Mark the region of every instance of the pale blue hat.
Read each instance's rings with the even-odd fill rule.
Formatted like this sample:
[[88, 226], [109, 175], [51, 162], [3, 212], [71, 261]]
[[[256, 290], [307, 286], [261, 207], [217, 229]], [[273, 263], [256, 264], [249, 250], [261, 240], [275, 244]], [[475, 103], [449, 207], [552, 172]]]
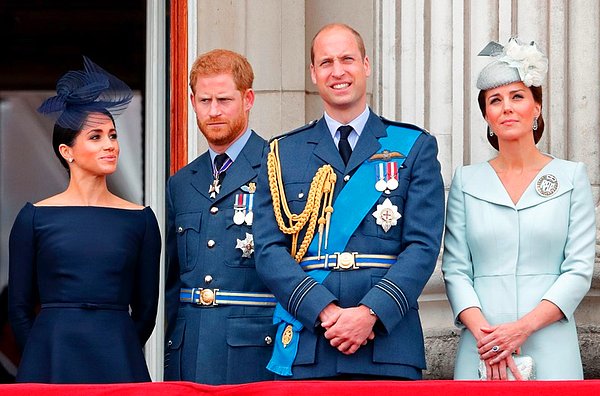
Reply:
[[543, 84], [548, 68], [548, 59], [539, 49], [535, 43], [524, 44], [514, 37], [509, 39], [508, 43], [504, 46], [496, 42], [491, 42], [477, 55], [482, 56], [491, 56], [495, 58], [494, 60], [483, 68], [478, 77], [476, 85], [479, 90], [486, 90], [521, 81], [528, 87], [533, 86], [539, 87]]

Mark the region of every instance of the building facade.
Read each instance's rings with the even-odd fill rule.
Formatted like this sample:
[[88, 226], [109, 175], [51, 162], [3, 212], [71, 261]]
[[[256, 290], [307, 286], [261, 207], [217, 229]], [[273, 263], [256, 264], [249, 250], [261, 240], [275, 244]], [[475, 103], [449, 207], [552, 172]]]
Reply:
[[[586, 163], [599, 217], [600, 180], [600, 3], [596, 0], [212, 0], [188, 0], [183, 2], [187, 24], [187, 61], [174, 66], [185, 75], [196, 55], [214, 48], [227, 48], [244, 54], [254, 67], [256, 100], [249, 125], [265, 138], [293, 129], [322, 115], [320, 99], [309, 73], [311, 39], [322, 25], [332, 22], [348, 23], [363, 35], [373, 71], [368, 88], [369, 102], [374, 111], [390, 118], [423, 126], [438, 138], [444, 183], [448, 190], [454, 169], [460, 165], [484, 161], [495, 156], [485, 137], [486, 127], [477, 104], [476, 76], [489, 59], [475, 56], [491, 40], [506, 42], [509, 37], [517, 36], [524, 41], [534, 40], [549, 57], [550, 67], [544, 90], [543, 114], [546, 125], [544, 136], [538, 145], [542, 151], [557, 157]], [[451, 379], [455, 347], [458, 339], [438, 266], [419, 301], [427, 345], [428, 371], [425, 378]], [[166, 34], [161, 20], [166, 12], [157, 0], [148, 0], [148, 26], [146, 116], [148, 157], [145, 162], [154, 166], [165, 159], [155, 149], [166, 142], [160, 132], [167, 122], [156, 110], [165, 105], [160, 84], [164, 83], [160, 61], [166, 55], [160, 39]], [[595, 270], [592, 288], [576, 313], [586, 378], [600, 378], [600, 242], [597, 242]], [[190, 161], [207, 148], [198, 130], [190, 107], [187, 112], [186, 154]], [[164, 209], [161, 192], [164, 174], [146, 167], [146, 203]], [[149, 361], [155, 379], [161, 379], [162, 331], [160, 325], [147, 348]]]

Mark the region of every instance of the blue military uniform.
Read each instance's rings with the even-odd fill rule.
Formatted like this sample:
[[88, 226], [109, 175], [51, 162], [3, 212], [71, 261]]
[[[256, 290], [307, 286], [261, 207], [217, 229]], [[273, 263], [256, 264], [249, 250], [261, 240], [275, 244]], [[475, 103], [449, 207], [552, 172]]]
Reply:
[[213, 180], [210, 154], [206, 152], [169, 179], [167, 190], [168, 216], [167, 242], [168, 266], [166, 303], [168, 321], [165, 363], [165, 380], [184, 380], [207, 384], [230, 384], [274, 379], [265, 367], [271, 354], [275, 331], [272, 321], [274, 299], [256, 273], [253, 254], [251, 221], [233, 221], [237, 210], [246, 215], [250, 212], [250, 201], [256, 189], [256, 179], [266, 142], [252, 131], [250, 137], [232, 165], [228, 168], [218, 193], [212, 198], [208, 190]]
[[[392, 263], [386, 266], [332, 271], [321, 284], [310, 277], [290, 255], [291, 237], [280, 232], [273, 211], [266, 166], [261, 167], [255, 204], [261, 214], [254, 223], [257, 270], [267, 286], [272, 290], [281, 305], [305, 326], [299, 335], [298, 351], [292, 366], [292, 379], [331, 377], [345, 374], [387, 376], [420, 379], [425, 365], [423, 337], [418, 311], [417, 299], [435, 267], [440, 245], [444, 218], [444, 192], [435, 138], [422, 130], [418, 130], [410, 152], [400, 153], [406, 157], [398, 172], [398, 187], [384, 191], [351, 235], [344, 250], [368, 257], [392, 257]], [[401, 134], [403, 130], [411, 130], [414, 136], [416, 127], [399, 123], [400, 128], [387, 128], [396, 124], [371, 113], [346, 167], [323, 118], [279, 139], [279, 157], [285, 193], [291, 213], [299, 213], [304, 209], [312, 178], [321, 166], [329, 163], [338, 175], [334, 193], [334, 201], [362, 164], [369, 167], [369, 160], [383, 148], [379, 141], [388, 136], [388, 132]], [[318, 322], [319, 313], [332, 301], [344, 308], [363, 304], [373, 309], [379, 319], [375, 327], [375, 339], [352, 355], [345, 355], [329, 345]], [[387, 200], [395, 206], [396, 221], [389, 222], [387, 232], [381, 224], [381, 209]], [[374, 189], [377, 169], [373, 169], [373, 179], [364, 185], [364, 189]], [[355, 194], [356, 203], [362, 199], [362, 194]], [[336, 233], [336, 229], [330, 229], [330, 234]]]

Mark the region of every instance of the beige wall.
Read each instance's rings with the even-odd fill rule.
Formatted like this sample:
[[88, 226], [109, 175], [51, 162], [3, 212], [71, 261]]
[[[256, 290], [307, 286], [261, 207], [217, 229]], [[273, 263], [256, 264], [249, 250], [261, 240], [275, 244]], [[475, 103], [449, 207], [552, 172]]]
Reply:
[[[374, 73], [368, 88], [371, 103], [375, 111], [396, 119], [421, 125], [437, 137], [440, 149], [439, 158], [446, 187], [450, 184], [453, 170], [459, 165], [487, 160], [495, 154], [485, 139], [485, 125], [476, 102], [475, 80], [478, 72], [489, 60], [475, 56], [491, 39], [505, 42], [509, 36], [517, 34], [524, 40], [535, 40], [550, 57], [550, 69], [545, 89], [544, 115], [546, 131], [539, 147], [557, 157], [586, 162], [596, 201], [600, 198], [600, 72], [598, 57], [600, 51], [600, 3], [596, 0], [251, 0], [190, 0], [190, 7], [194, 7], [197, 32], [192, 31], [199, 53], [218, 47], [224, 47], [246, 54], [255, 72], [256, 103], [251, 115], [251, 127], [267, 138], [298, 127], [322, 114], [321, 104], [308, 71], [311, 38], [323, 24], [336, 21], [350, 24], [363, 35]], [[452, 328], [452, 320], [438, 267], [420, 300], [424, 326], [430, 334], [443, 334]], [[600, 325], [600, 312], [597, 308], [600, 296], [600, 260], [597, 253], [594, 286], [576, 314], [582, 327]], [[204, 141], [198, 138], [195, 123], [190, 123], [190, 134], [191, 154], [207, 150]]]

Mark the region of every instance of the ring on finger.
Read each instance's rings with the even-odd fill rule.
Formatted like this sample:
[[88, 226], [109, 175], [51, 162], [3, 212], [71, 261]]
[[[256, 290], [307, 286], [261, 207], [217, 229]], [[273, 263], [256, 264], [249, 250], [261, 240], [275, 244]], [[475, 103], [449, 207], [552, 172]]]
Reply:
[[498, 353], [500, 351], [500, 347], [498, 345], [494, 345], [491, 349], [491, 352], [496, 353]]

